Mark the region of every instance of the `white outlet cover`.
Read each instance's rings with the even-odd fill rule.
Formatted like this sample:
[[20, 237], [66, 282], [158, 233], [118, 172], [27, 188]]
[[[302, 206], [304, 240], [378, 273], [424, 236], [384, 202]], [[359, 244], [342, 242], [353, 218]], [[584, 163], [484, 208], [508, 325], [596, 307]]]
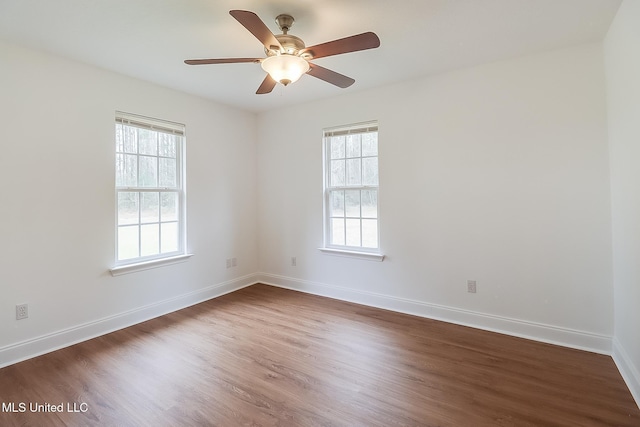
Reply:
[[474, 280], [468, 280], [467, 282], [468, 292], [471, 293], [476, 293], [477, 291], [476, 281]]
[[28, 318], [28, 305], [26, 304], [19, 304], [21, 305], [16, 305], [16, 320], [20, 320], [23, 319]]

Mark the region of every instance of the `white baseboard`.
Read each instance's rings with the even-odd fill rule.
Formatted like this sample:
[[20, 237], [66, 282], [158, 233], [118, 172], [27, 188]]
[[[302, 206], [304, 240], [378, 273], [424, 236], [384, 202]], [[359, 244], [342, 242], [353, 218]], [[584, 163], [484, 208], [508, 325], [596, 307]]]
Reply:
[[632, 359], [628, 355], [618, 340], [614, 336], [613, 343], [613, 348], [612, 357], [616, 365], [638, 406], [640, 409], [640, 376], [639, 367], [635, 366]]
[[356, 303], [447, 322], [543, 342], [602, 354], [611, 355], [612, 343], [612, 337], [577, 330], [493, 315], [391, 296], [319, 283], [283, 276], [266, 273], [257, 273], [256, 280], [260, 283]]
[[[603, 354], [612, 355], [612, 337], [532, 322], [481, 313], [370, 292], [357, 290], [266, 273], [258, 273], [245, 276], [129, 311], [55, 332], [0, 348], [0, 368], [152, 319], [177, 310], [232, 292], [256, 283], [260, 283], [394, 311], [534, 340]], [[640, 377], [636, 368], [619, 345], [614, 348], [613, 357], [637, 402], [640, 395]]]
[[256, 276], [251, 274], [162, 301], [94, 321], [51, 333], [35, 338], [0, 348], [0, 368], [66, 347], [158, 317], [240, 289], [256, 283]]

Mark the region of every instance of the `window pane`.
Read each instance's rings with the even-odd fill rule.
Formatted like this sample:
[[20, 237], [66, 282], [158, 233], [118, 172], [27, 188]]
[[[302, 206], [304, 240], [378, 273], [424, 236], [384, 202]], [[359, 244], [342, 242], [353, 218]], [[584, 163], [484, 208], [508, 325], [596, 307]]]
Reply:
[[361, 141], [361, 137], [359, 133], [354, 135], [348, 135], [346, 138], [346, 157], [348, 158], [361, 157], [361, 147], [360, 143]]
[[139, 186], [144, 187], [156, 187], [158, 182], [157, 177], [157, 157], [139, 156], [139, 165], [140, 169], [139, 174]]
[[339, 137], [330, 137], [331, 153], [331, 159], [339, 159], [345, 157], [345, 139], [344, 135]]
[[123, 126], [123, 132], [124, 152], [129, 153], [137, 153], [137, 134], [136, 129], [128, 126]]
[[345, 232], [344, 219], [338, 218], [332, 218], [331, 221], [331, 232], [330, 238], [331, 244], [336, 245], [345, 245]]
[[361, 246], [360, 237], [360, 219], [346, 219], [346, 246]]
[[159, 253], [159, 224], [149, 224], [141, 226], [141, 249], [141, 256], [155, 255]]
[[369, 219], [362, 219], [362, 246], [368, 248], [378, 248], [378, 239], [377, 220]]
[[162, 192], [161, 195], [161, 221], [174, 221], [178, 220], [178, 194], [171, 192]]
[[378, 186], [378, 157], [371, 157], [362, 159], [363, 175], [363, 185], [371, 185]]
[[345, 213], [344, 198], [344, 191], [332, 191], [330, 194], [330, 216], [335, 217], [343, 217]]
[[154, 156], [158, 154], [157, 145], [157, 132], [145, 129], [138, 129], [138, 134], [139, 154], [155, 155]]
[[177, 184], [176, 179], [176, 170], [177, 166], [176, 159], [166, 158], [159, 158], [159, 186], [162, 187], [175, 188]]
[[346, 217], [360, 217], [360, 190], [346, 190], [345, 193], [345, 197]]
[[121, 154], [116, 154], [116, 186], [123, 187], [133, 187], [137, 186], [137, 155]]
[[141, 218], [141, 223], [159, 222], [159, 193], [155, 192], [140, 192]]
[[139, 252], [138, 231], [139, 227], [137, 226], [130, 226], [118, 227], [118, 259], [121, 260], [135, 258], [139, 256]]
[[165, 223], [161, 224], [161, 253], [173, 252], [177, 251], [179, 246], [178, 245], [179, 234], [178, 231], [178, 225], [175, 221], [171, 223]]
[[376, 131], [372, 133], [368, 133], [362, 134], [362, 156], [378, 156], [378, 144], [377, 137], [378, 135]]
[[331, 169], [330, 186], [336, 187], [337, 186], [345, 186], [345, 160], [331, 160]]
[[158, 133], [159, 145], [159, 155], [165, 157], [176, 158], [176, 136], [168, 134], [162, 133]]
[[139, 219], [138, 214], [138, 210], [139, 206], [138, 201], [138, 192], [118, 192], [118, 225], [137, 224]]
[[120, 124], [116, 123], [115, 127], [116, 143], [116, 152], [124, 152], [124, 139], [123, 126]]
[[116, 154], [116, 187], [121, 187], [125, 185], [126, 177], [126, 171], [125, 154]]
[[362, 218], [377, 218], [377, 190], [361, 190], [361, 196]]
[[346, 165], [347, 185], [361, 185], [362, 174], [361, 173], [361, 158], [351, 159], [346, 160]]

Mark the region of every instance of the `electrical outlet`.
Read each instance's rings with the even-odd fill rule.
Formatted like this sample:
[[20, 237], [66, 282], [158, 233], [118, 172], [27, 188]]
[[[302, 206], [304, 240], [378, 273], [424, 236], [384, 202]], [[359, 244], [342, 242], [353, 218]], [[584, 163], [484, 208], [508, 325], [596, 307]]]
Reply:
[[232, 259], [226, 259], [226, 268], [231, 268], [232, 266]]
[[477, 292], [477, 288], [476, 281], [474, 280], [468, 280], [467, 283], [468, 292], [471, 293], [475, 293]]
[[237, 265], [237, 258], [233, 257], [235, 258], [232, 258], [232, 267], [236, 267]]
[[294, 257], [291, 257], [291, 266], [295, 267], [296, 265], [297, 267], [297, 259], [294, 255]]
[[20, 305], [16, 305], [16, 320], [20, 320], [23, 319], [28, 318], [28, 305], [26, 304], [18, 304]]

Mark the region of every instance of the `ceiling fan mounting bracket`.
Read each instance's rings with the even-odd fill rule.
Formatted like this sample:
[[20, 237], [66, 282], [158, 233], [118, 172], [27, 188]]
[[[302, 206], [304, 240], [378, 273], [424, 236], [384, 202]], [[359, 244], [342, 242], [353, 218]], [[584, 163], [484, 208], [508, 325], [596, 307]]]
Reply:
[[280, 14], [275, 18], [275, 22], [276, 22], [280, 30], [286, 35], [292, 26], [295, 21], [293, 17], [291, 15], [285, 14]]

